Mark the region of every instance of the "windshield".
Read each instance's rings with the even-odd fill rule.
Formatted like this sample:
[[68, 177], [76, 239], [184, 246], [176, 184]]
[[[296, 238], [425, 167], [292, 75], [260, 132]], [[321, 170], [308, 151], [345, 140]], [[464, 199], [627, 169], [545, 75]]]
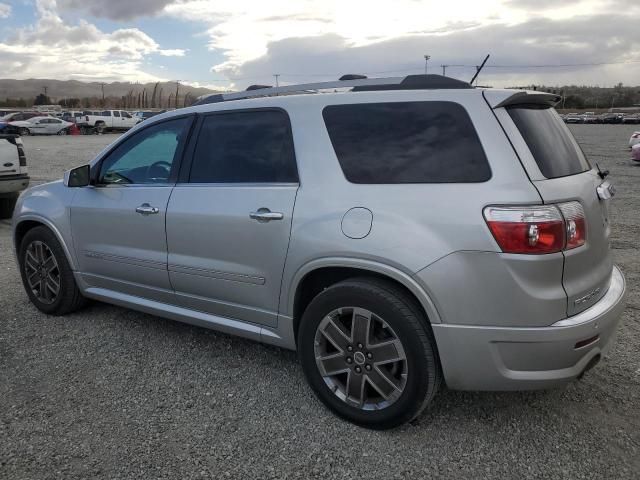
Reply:
[[544, 105], [518, 105], [506, 109], [523, 137], [542, 173], [547, 178], [555, 178], [583, 173], [591, 168], [584, 154], [567, 127], [554, 109]]

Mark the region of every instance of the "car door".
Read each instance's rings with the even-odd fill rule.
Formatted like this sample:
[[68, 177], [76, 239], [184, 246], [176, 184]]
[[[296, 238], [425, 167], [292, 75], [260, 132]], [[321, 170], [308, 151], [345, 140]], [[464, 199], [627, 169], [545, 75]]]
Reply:
[[123, 128], [127, 129], [133, 127], [136, 123], [134, 119], [129, 113], [125, 111], [121, 111], [121, 116], [122, 128]]
[[61, 130], [62, 126], [62, 122], [61, 120], [50, 118], [52, 119], [48, 119], [47, 127], [46, 129], [46, 133], [51, 134], [56, 134]]
[[31, 134], [46, 134], [49, 126], [48, 123], [48, 119], [44, 118], [45, 119], [34, 120], [30, 120], [31, 126], [28, 127]]
[[298, 176], [289, 120], [284, 110], [259, 109], [247, 111], [219, 112], [200, 117], [197, 134], [189, 149], [190, 168], [184, 170], [172, 194], [167, 211], [167, 231], [169, 276], [179, 304], [186, 307], [244, 321], [276, 326], [280, 287], [289, 240], [292, 217], [298, 185]]
[[95, 185], [78, 189], [73, 199], [70, 216], [75, 252], [83, 280], [91, 287], [103, 288], [160, 301], [170, 301], [172, 294], [167, 268], [167, 254], [165, 228], [166, 207], [176, 178], [185, 142], [193, 117], [186, 116], [155, 123], [127, 137], [110, 151], [98, 164]]

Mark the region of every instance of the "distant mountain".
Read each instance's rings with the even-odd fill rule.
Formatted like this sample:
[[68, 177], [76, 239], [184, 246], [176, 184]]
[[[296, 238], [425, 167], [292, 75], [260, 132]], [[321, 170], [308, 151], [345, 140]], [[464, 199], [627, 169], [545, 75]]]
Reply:
[[[44, 92], [44, 87], [47, 87], [47, 95], [55, 102], [67, 98], [102, 97], [102, 88], [100, 82], [84, 82], [75, 80], [29, 79], [24, 80], [0, 79], [0, 100], [7, 98], [17, 99], [15, 98], [33, 99], [39, 94]], [[114, 97], [119, 98], [125, 96], [133, 90], [133, 94], [137, 95], [144, 90], [150, 96], [156, 83], [148, 83], [144, 84], [125, 82], [106, 83], [104, 89], [105, 97]], [[206, 88], [196, 88], [181, 84], [179, 94], [181, 98], [187, 93], [194, 97], [216, 92]], [[176, 84], [169, 82], [161, 82], [159, 88], [163, 89], [164, 99], [176, 91]]]

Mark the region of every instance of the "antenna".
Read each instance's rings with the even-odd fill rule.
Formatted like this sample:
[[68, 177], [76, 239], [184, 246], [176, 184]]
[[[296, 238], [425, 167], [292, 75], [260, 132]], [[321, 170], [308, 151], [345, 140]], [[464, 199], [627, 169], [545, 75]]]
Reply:
[[490, 54], [487, 54], [487, 55], [480, 66], [475, 68], [477, 68], [477, 70], [475, 74], [469, 83], [472, 84], [476, 79], [486, 63], [490, 56]]

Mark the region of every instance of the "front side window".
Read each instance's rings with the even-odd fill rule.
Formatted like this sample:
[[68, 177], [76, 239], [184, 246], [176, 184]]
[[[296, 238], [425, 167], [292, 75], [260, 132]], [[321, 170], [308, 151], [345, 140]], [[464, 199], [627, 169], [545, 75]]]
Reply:
[[128, 112], [122, 111], [121, 113], [122, 117], [127, 118], [132, 118], [130, 114]]
[[208, 116], [203, 120], [194, 154], [190, 178], [190, 183], [296, 183], [298, 179], [295, 157], [288, 116], [283, 111], [259, 111], [216, 114]]
[[491, 177], [491, 171], [484, 151], [472, 122], [465, 109], [457, 103], [441, 101], [382, 103], [337, 105], [325, 107], [323, 116], [336, 155], [347, 180], [359, 184], [455, 183], [485, 182]]
[[139, 132], [124, 141], [111, 152], [102, 163], [99, 184], [160, 184], [168, 182], [172, 171], [177, 165], [177, 159], [191, 120], [187, 118], [181, 118], [154, 125]]
[[114, 117], [120, 117], [120, 112], [118, 111], [114, 111], [113, 114]]

